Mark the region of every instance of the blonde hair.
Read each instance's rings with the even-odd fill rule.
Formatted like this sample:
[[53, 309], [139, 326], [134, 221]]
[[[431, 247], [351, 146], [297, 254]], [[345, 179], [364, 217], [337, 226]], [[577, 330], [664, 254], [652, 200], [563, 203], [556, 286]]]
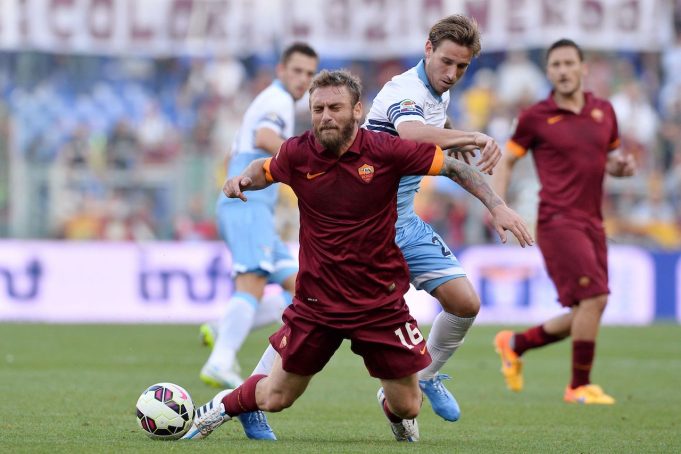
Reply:
[[477, 22], [473, 19], [466, 16], [457, 14], [446, 17], [434, 24], [430, 30], [428, 38], [431, 43], [434, 51], [442, 41], [449, 40], [472, 51], [473, 57], [475, 57], [480, 53], [481, 49], [480, 34]]

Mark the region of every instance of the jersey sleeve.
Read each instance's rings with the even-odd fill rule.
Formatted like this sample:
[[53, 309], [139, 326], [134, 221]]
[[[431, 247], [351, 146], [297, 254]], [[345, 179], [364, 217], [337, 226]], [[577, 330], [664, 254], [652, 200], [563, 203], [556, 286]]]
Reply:
[[257, 120], [255, 126], [255, 131], [264, 127], [272, 130], [278, 135], [283, 138], [288, 138], [287, 130], [289, 126], [293, 124], [294, 108], [292, 100], [288, 99], [284, 96], [277, 96], [268, 101], [268, 107]]
[[515, 129], [511, 137], [506, 144], [507, 151], [518, 157], [523, 157], [532, 146], [534, 139], [534, 134], [529, 114], [526, 112], [522, 112], [519, 116], [516, 121]]
[[266, 174], [267, 183], [278, 182], [289, 184], [291, 177], [290, 155], [291, 151], [290, 143], [292, 139], [290, 139], [283, 143], [276, 155], [266, 160], [263, 167]]
[[397, 83], [393, 81], [386, 87], [383, 102], [386, 107], [385, 115], [389, 122], [396, 128], [401, 123], [405, 121], [418, 121], [425, 124], [423, 107], [425, 103], [425, 94], [406, 86], [402, 87]]
[[402, 139], [395, 137], [392, 142], [390, 154], [395, 158], [394, 165], [396, 170], [401, 176], [410, 175], [438, 175], [444, 164], [444, 153], [440, 147], [436, 145], [428, 143], [421, 143]]
[[612, 151], [620, 147], [620, 139], [617, 119], [616, 114], [612, 105], [608, 102], [608, 110], [611, 116], [611, 121], [612, 125], [609, 140], [608, 151]]

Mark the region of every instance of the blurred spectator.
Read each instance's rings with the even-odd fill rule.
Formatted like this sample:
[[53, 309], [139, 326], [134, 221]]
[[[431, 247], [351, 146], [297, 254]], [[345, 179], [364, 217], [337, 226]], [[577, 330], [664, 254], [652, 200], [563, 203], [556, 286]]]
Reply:
[[675, 213], [671, 203], [666, 200], [663, 181], [660, 175], [654, 174], [649, 177], [647, 195], [634, 206], [630, 215], [621, 225], [621, 231], [640, 237], [645, 245], [670, 248], [681, 246], [681, 229], [677, 226]]
[[176, 153], [178, 149], [173, 132], [170, 125], [164, 117], [157, 103], [152, 101], [147, 104], [144, 116], [139, 124], [138, 133], [138, 137], [141, 151], [145, 161], [151, 163], [167, 163]]
[[233, 97], [241, 87], [246, 74], [244, 67], [235, 59], [228, 57], [219, 57], [206, 65], [205, 70], [205, 78], [207, 83], [210, 87], [212, 92], [216, 93], [220, 98], [225, 99]]
[[100, 239], [111, 241], [146, 241], [156, 239], [154, 231], [151, 210], [147, 200], [143, 197], [137, 196], [131, 199], [127, 198], [123, 192], [117, 191], [107, 201], [107, 209], [101, 236]]
[[637, 80], [630, 80], [610, 100], [617, 115], [622, 146], [624, 152], [633, 154], [640, 169], [654, 170], [658, 161], [655, 156], [658, 125], [659, 121], [658, 116]]
[[107, 162], [109, 166], [115, 169], [126, 170], [131, 170], [135, 168], [138, 157], [138, 142], [135, 133], [130, 124], [127, 120], [123, 119], [116, 123], [107, 140]]
[[663, 86], [660, 92], [660, 104], [664, 110], [666, 110], [668, 101], [675, 98], [676, 94], [681, 86], [681, 24], [678, 24], [679, 29], [677, 30], [675, 44], [663, 50], [661, 59], [662, 61]]
[[74, 214], [64, 222], [61, 232], [58, 237], [69, 240], [94, 240], [101, 239], [104, 226], [104, 217], [101, 211], [102, 207], [94, 197], [86, 194], [84, 197], [80, 198]]
[[585, 90], [593, 92], [595, 96], [607, 99], [612, 96], [614, 73], [614, 67], [612, 59], [606, 55], [590, 53], [587, 59], [587, 67], [588, 71], [584, 79]]
[[187, 211], [177, 216], [174, 221], [174, 239], [182, 241], [197, 241], [214, 240], [218, 238], [216, 226], [212, 216], [208, 216], [204, 209], [205, 202], [201, 194], [195, 194], [190, 201]]
[[485, 68], [479, 70], [474, 74], [472, 85], [462, 96], [462, 103], [464, 107], [465, 115], [465, 125], [463, 129], [475, 131], [485, 131], [490, 121], [490, 117], [498, 102], [495, 90], [496, 79], [493, 71]]
[[542, 70], [539, 66], [529, 59], [527, 52], [523, 50], [511, 50], [508, 54], [506, 59], [501, 63], [497, 69], [497, 93], [499, 100], [507, 105], [528, 106], [546, 95], [548, 91], [548, 86]]
[[663, 113], [663, 117], [662, 124], [660, 128], [662, 169], [666, 171], [670, 169], [676, 157], [681, 156], [681, 83], [672, 95], [668, 101], [666, 110]]
[[90, 136], [90, 131], [86, 125], [81, 124], [74, 130], [72, 135], [68, 139], [61, 152], [62, 159], [68, 167], [74, 169], [90, 167], [90, 161], [92, 158], [92, 154]]

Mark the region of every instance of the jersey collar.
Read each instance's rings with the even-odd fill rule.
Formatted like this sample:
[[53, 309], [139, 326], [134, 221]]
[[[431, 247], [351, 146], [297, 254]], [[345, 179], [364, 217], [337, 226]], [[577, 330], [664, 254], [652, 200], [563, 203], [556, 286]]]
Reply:
[[416, 68], [417, 74], [419, 78], [424, 84], [428, 89], [431, 94], [438, 102], [442, 102], [442, 96], [435, 92], [430, 83], [425, 70], [425, 63], [423, 59], [417, 64]]
[[[580, 113], [585, 111], [592, 103], [594, 98], [593, 93], [588, 91], [584, 91], [584, 105]], [[560, 111], [564, 110], [557, 105], [555, 101], [553, 96], [554, 94], [554, 90], [551, 90], [546, 100], [548, 104], [553, 110]]]

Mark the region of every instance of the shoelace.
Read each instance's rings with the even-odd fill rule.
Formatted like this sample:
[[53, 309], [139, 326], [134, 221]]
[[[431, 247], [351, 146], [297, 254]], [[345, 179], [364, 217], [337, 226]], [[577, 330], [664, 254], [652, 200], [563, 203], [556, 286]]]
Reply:
[[211, 433], [214, 428], [222, 422], [223, 416], [219, 406], [215, 408], [209, 409], [205, 406], [201, 409], [203, 410], [203, 414], [196, 423], [197, 429], [204, 435]]
[[249, 420], [246, 422], [250, 425], [256, 426], [258, 430], [265, 431], [270, 431], [270, 429], [264, 414], [260, 411], [255, 411], [250, 413], [249, 413], [246, 419]]
[[442, 383], [443, 380], [450, 380], [451, 378], [449, 375], [445, 374], [439, 374], [429, 381], [432, 382], [435, 389], [437, 393], [441, 394], [445, 394], [447, 393], [446, 389]]

